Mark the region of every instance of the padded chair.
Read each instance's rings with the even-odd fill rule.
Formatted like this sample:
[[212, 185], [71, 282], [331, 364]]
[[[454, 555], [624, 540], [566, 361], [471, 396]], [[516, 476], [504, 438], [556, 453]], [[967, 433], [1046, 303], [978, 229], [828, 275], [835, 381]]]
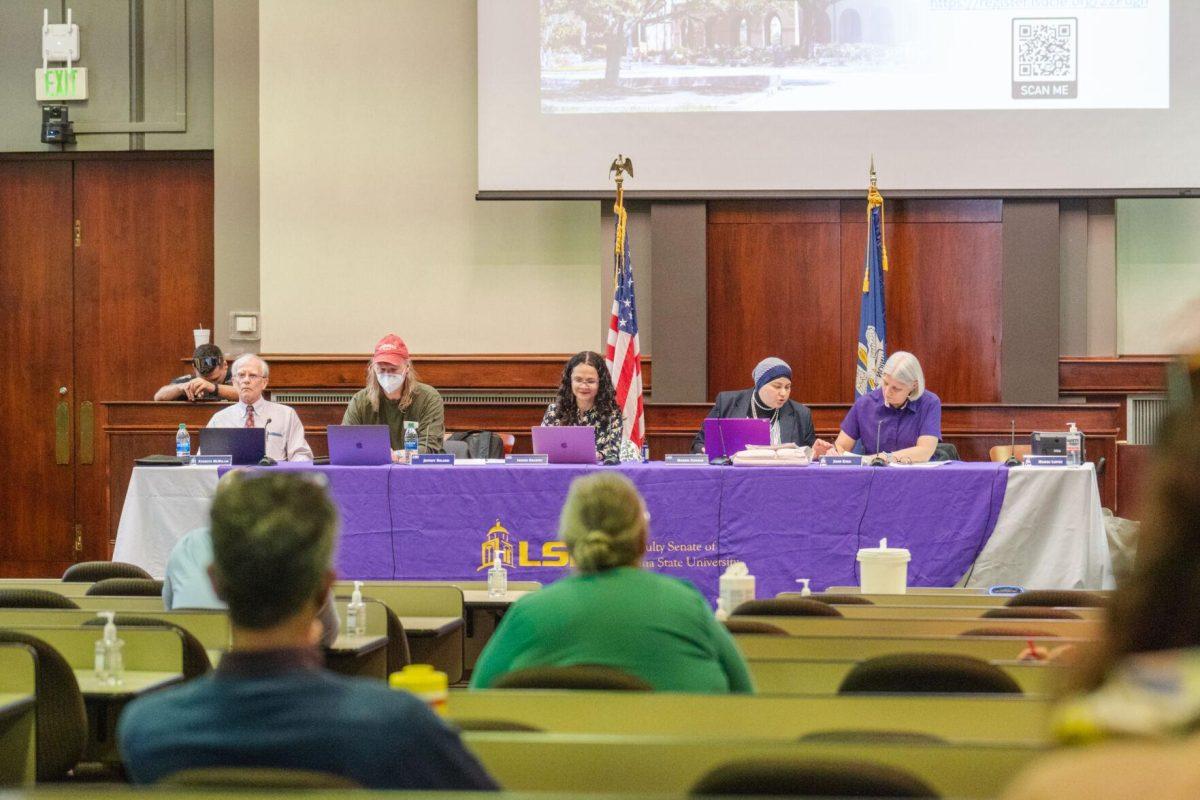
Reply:
[[53, 647], [36, 637], [14, 630], [0, 629], [0, 642], [25, 644], [36, 652], [35, 680], [36, 684], [35, 714], [36, 742], [36, 778], [39, 783], [64, 779], [82, 756], [88, 733], [87, 719], [83, 697], [71, 666]]
[[653, 691], [653, 686], [639, 677], [612, 667], [597, 665], [575, 665], [563, 667], [534, 667], [507, 673], [495, 682], [494, 689], [556, 689], [579, 690], [648, 691]]
[[798, 741], [817, 743], [858, 743], [881, 744], [947, 744], [946, 740], [936, 735], [918, 731], [855, 729], [835, 729], [809, 732], [799, 737]]
[[78, 605], [71, 599], [48, 590], [29, 588], [0, 588], [0, 608], [14, 609], [19, 608], [33, 609], [37, 608], [50, 609], [79, 609]]
[[[152, 627], [169, 628], [178, 631], [182, 639], [183, 654], [182, 661], [182, 672], [185, 682], [208, 672], [213, 668], [207, 651], [198, 638], [189, 631], [175, 623], [157, 618], [118, 613], [114, 617], [114, 623], [119, 629], [123, 627]], [[105, 619], [97, 617], [82, 624], [89, 626], [102, 626], [106, 623]]]
[[1077, 607], [1108, 608], [1109, 602], [1105, 596], [1085, 590], [1036, 589], [1025, 591], [1009, 598], [1005, 604], [1006, 606]]
[[[814, 593], [808, 596], [811, 599], [831, 605], [874, 605], [874, 601], [860, 595], [852, 594], [820, 593]], [[799, 592], [783, 592], [776, 595], [777, 598], [795, 599], [803, 597]]]
[[392, 608], [385, 604], [381, 604], [386, 620], [386, 634], [388, 639], [387, 650], [387, 664], [388, 674], [395, 672], [412, 663], [411, 653], [408, 639], [401, 620]]
[[1014, 456], [1019, 462], [1022, 461], [1025, 455], [1030, 455], [1032, 451], [1031, 445], [1027, 444], [1019, 444], [1017, 445], [998, 445], [994, 446], [989, 449], [989, 460], [994, 463], [1001, 463], [1007, 461], [1010, 455]]
[[741, 604], [732, 612], [731, 616], [808, 616], [841, 617], [841, 612], [831, 605], [811, 598], [794, 597], [778, 598], [774, 598], [748, 601]]
[[103, 561], [91, 561], [74, 564], [65, 571], [62, 577], [62, 582], [95, 582], [110, 578], [133, 578], [152, 579], [151, 575], [136, 565], [123, 562]]
[[161, 596], [163, 591], [163, 581], [150, 578], [108, 578], [96, 582], [85, 591], [86, 596], [143, 596], [148, 597]]
[[937, 793], [920, 779], [898, 768], [866, 761], [844, 760], [751, 758], [735, 761], [716, 767], [704, 776], [691, 790], [691, 794], [701, 796], [714, 795], [881, 798], [938, 798]]
[[1066, 609], [1060, 608], [1032, 606], [1004, 606], [986, 610], [981, 616], [985, 618], [1032, 619], [1046, 619], [1079, 620], [1083, 618], [1079, 615]]
[[959, 452], [954, 444], [946, 442], [940, 442], [936, 445], [934, 453], [931, 456], [930, 461], [938, 462], [939, 461], [960, 461]]
[[983, 626], [963, 631], [957, 635], [962, 636], [1003, 637], [1019, 637], [1040, 639], [1051, 638], [1056, 638], [1057, 634], [1050, 633], [1045, 631], [1031, 628], [1008, 628]]
[[235, 790], [264, 790], [271, 791], [317, 789], [358, 789], [362, 786], [351, 779], [335, 774], [309, 770], [256, 767], [210, 767], [183, 770], [172, 774], [159, 781], [159, 785], [169, 785], [182, 787]]
[[1021, 689], [1014, 679], [998, 667], [983, 660], [964, 655], [923, 653], [902, 653], [875, 657], [860, 663], [847, 674], [838, 690], [838, 694], [879, 693], [1007, 693], [1022, 694]]
[[496, 719], [454, 719], [453, 723], [460, 731], [513, 732], [543, 733], [544, 729], [524, 723], [510, 720]]
[[723, 621], [724, 626], [732, 634], [744, 634], [789, 635], [787, 631], [775, 625], [757, 620], [741, 619], [734, 617]]

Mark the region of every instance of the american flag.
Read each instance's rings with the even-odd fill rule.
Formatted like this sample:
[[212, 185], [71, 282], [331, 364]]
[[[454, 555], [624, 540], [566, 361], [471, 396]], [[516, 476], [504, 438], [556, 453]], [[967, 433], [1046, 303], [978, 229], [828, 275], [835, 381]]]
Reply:
[[614, 209], [617, 216], [615, 249], [614, 297], [605, 354], [606, 363], [614, 382], [617, 402], [622, 409], [624, 420], [624, 436], [641, 448], [645, 432], [641, 360], [630, 246], [626, 233], [627, 213], [619, 199]]

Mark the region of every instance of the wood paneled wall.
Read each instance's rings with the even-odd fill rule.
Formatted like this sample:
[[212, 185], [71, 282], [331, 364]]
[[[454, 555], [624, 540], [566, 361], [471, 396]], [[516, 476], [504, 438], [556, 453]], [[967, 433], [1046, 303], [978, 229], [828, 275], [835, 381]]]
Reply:
[[[794, 366], [794, 397], [809, 403], [851, 402], [867, 229], [865, 205], [862, 201], [798, 200], [794, 201], [713, 201], [708, 210], [709, 394], [749, 386], [751, 369], [761, 358], [775, 354]], [[896, 200], [885, 205], [885, 240], [890, 260], [886, 286], [889, 351], [910, 350], [920, 358], [930, 387], [947, 403], [997, 403], [1000, 399], [1002, 241], [1002, 202], [998, 200]]]

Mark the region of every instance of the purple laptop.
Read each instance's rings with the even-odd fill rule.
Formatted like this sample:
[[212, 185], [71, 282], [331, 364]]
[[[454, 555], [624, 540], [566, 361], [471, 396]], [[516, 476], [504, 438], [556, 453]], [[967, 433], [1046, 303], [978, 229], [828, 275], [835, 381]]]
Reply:
[[705, 452], [710, 459], [731, 457], [738, 452], [745, 449], [747, 445], [767, 445], [771, 444], [770, 423], [764, 419], [744, 419], [730, 418], [726, 419], [708, 418], [703, 421]]
[[365, 466], [392, 464], [389, 428], [385, 425], [328, 425], [327, 430], [327, 439], [330, 464], [340, 466]]
[[596, 448], [595, 429], [590, 426], [540, 426], [531, 428], [533, 454], [547, 454], [549, 463], [554, 464], [596, 464]]

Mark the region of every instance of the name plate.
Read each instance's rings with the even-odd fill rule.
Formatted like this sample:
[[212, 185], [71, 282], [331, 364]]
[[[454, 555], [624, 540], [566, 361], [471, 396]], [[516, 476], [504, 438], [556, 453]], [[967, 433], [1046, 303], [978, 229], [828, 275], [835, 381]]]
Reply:
[[863, 462], [861, 456], [851, 455], [843, 455], [831, 456], [827, 455], [820, 458], [820, 463], [824, 466], [862, 466]]
[[705, 465], [709, 464], [708, 455], [701, 453], [693, 454], [667, 454], [664, 459], [665, 463], [672, 464], [696, 464]]
[[1068, 466], [1067, 456], [1063, 455], [1025, 455], [1024, 460], [1024, 466]]
[[504, 460], [505, 464], [516, 465], [544, 464], [548, 464], [548, 454], [507, 454]]
[[194, 465], [203, 465], [207, 466], [218, 465], [232, 465], [232, 455], [201, 455], [192, 456], [191, 463]]
[[455, 462], [455, 457], [453, 453], [428, 453], [415, 455], [410, 463], [416, 465], [453, 465]]

